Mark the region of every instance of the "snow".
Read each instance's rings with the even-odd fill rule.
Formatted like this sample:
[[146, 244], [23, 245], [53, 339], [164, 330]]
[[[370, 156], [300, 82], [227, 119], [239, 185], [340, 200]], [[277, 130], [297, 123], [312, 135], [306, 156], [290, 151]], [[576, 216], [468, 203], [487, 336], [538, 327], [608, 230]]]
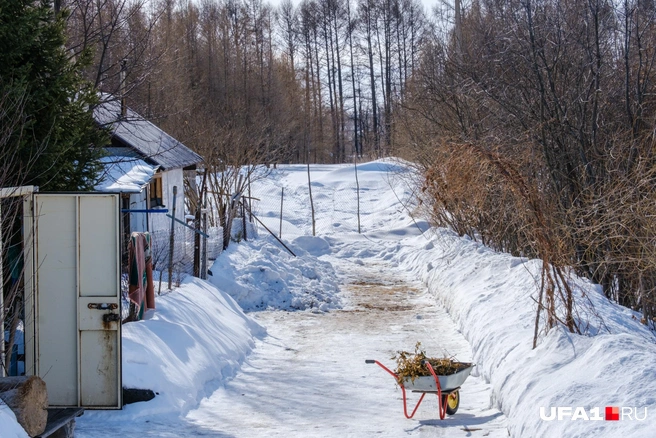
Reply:
[[13, 412], [7, 405], [0, 401], [0, 436], [3, 438], [26, 438], [29, 436], [22, 427], [16, 422], [16, 418]]
[[[262, 200], [253, 210], [270, 229], [278, 231], [281, 187], [286, 188], [282, 240], [298, 257], [293, 256], [261, 227], [257, 239], [235, 243], [215, 261], [209, 282], [191, 278], [174, 292], [158, 298], [156, 311], [145, 321], [124, 325], [124, 386], [152, 389], [158, 393], [153, 401], [126, 406], [123, 411], [88, 411], [78, 419], [77, 437], [96, 437], [130, 435], [174, 437], [189, 436], [307, 437], [378, 436], [649, 437], [656, 424], [656, 348], [653, 335], [640, 324], [633, 312], [607, 301], [599, 287], [572, 275], [571, 281], [582, 305], [579, 313], [590, 322], [581, 336], [559, 328], [541, 334], [536, 350], [532, 346], [540, 263], [495, 252], [478, 243], [412, 217], [412, 185], [406, 181], [413, 175], [406, 163], [384, 160], [358, 165], [362, 233], [358, 235], [353, 165], [312, 165], [311, 174], [318, 234], [312, 237], [306, 165], [283, 166], [253, 184], [253, 196]], [[440, 421], [434, 396], [427, 397], [412, 420], [403, 417], [401, 392], [390, 376], [377, 366], [364, 364], [365, 359], [376, 359], [393, 368], [392, 356], [399, 350], [412, 350], [418, 340], [431, 356], [445, 355], [477, 364], [461, 389], [461, 404], [457, 414]], [[635, 407], [643, 420], [587, 421], [566, 416], [562, 420], [542, 421], [539, 408], [582, 407], [588, 417], [597, 406], [603, 419], [606, 406]], [[0, 407], [1, 437], [13, 420]], [[410, 393], [410, 410], [418, 397]]]
[[106, 192], [139, 193], [145, 186], [149, 184], [155, 172], [157, 166], [151, 166], [144, 161], [135, 157], [119, 156], [108, 156], [101, 159], [105, 167], [103, 181], [96, 186], [96, 190]]
[[[406, 420], [403, 415], [401, 394], [392, 377], [375, 365], [365, 364], [365, 359], [377, 359], [392, 367], [391, 358], [399, 348], [412, 348], [417, 340], [421, 339], [425, 347], [438, 354], [449, 353], [465, 360], [472, 359], [470, 346], [459, 333], [442, 307], [436, 304], [420, 283], [392, 272], [373, 257], [358, 265], [349, 260], [331, 260], [342, 273], [342, 293], [348, 304], [342, 309], [327, 313], [263, 311], [252, 315], [269, 330], [269, 337], [256, 341], [256, 348], [238, 374], [187, 416], [191, 429], [218, 430], [228, 436], [268, 437], [345, 436], [363, 437], [370, 436], [396, 437], [410, 435], [435, 434], [463, 435], [463, 428], [483, 423], [489, 437], [507, 437], [505, 417], [490, 405], [489, 386], [481, 379], [472, 378], [462, 390], [463, 403], [458, 415], [439, 421], [435, 396], [427, 397], [420, 407], [414, 420]], [[417, 401], [417, 394], [409, 394], [411, 409]]]
[[[490, 382], [500, 407], [509, 418], [509, 425], [512, 436], [609, 436], [651, 437], [656, 419], [609, 421], [562, 420], [542, 421], [538, 409], [562, 406], [586, 408], [586, 415], [591, 416], [590, 409], [600, 407], [602, 417], [606, 406], [637, 407], [640, 418], [656, 409], [656, 347], [653, 336], [635, 317], [630, 310], [609, 302], [602, 294], [598, 286], [577, 278], [570, 279], [589, 300], [587, 309], [589, 320], [588, 334], [575, 335], [560, 327], [542, 336], [536, 349], [532, 351], [532, 343], [540, 263], [493, 252], [482, 245], [457, 236], [446, 230], [434, 230], [430, 243], [415, 238], [393, 254], [393, 258], [428, 284], [431, 291], [450, 313], [474, 350], [474, 361], [478, 363], [478, 372]], [[580, 303], [587, 300], [579, 295]]]
[[[269, 229], [277, 233], [280, 229], [280, 210], [281, 192], [284, 188], [282, 238], [293, 239], [300, 236], [312, 236], [312, 223], [306, 165], [288, 165], [270, 173], [264, 178], [253, 183], [252, 196], [261, 200], [254, 205], [254, 213]], [[356, 192], [355, 170], [353, 165], [312, 165], [310, 175], [316, 224], [315, 229], [318, 236], [342, 235], [358, 232], [356, 212], [358, 196]], [[402, 221], [407, 219], [407, 213], [398, 199], [406, 193], [405, 180], [400, 177], [408, 175], [409, 169], [392, 160], [381, 160], [374, 162], [357, 165], [358, 173], [361, 231], [368, 234], [387, 227], [389, 221]], [[394, 189], [390, 188], [390, 183], [394, 184]]]
[[[97, 411], [85, 413], [84, 419], [93, 418], [93, 424], [101, 423], [109, 430], [126, 422], [140, 422], [183, 415], [195, 406], [200, 398], [206, 394], [207, 386], [233, 376], [254, 346], [254, 339], [265, 334], [264, 328], [245, 315], [234, 300], [205, 281], [190, 277], [174, 292], [158, 297], [156, 311], [148, 315], [148, 319], [123, 325], [123, 386], [127, 388], [152, 389], [157, 395], [151, 402], [126, 405], [122, 411]], [[85, 424], [81, 417], [80, 423]]]
[[339, 287], [335, 279], [335, 272], [331, 264], [313, 257], [310, 253], [316, 254], [327, 250], [328, 244], [322, 238], [300, 237], [294, 240], [289, 246], [295, 257], [270, 236], [257, 240], [229, 246], [228, 250], [217, 259], [211, 268], [212, 275], [210, 281], [227, 292], [236, 299], [245, 310], [279, 309], [290, 310], [313, 310], [326, 311], [340, 306]]

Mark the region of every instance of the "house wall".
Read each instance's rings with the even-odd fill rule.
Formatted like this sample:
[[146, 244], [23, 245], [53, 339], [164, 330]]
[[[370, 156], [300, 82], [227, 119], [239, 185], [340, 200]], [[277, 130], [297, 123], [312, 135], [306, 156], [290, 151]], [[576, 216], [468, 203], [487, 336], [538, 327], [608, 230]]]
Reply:
[[[172, 214], [173, 207], [172, 203], [173, 193], [173, 187], [177, 185], [176, 208], [176, 217], [183, 220], [184, 214], [184, 198], [183, 169], [173, 169], [171, 170], [162, 172], [162, 191], [163, 203], [170, 212], [167, 214]], [[150, 231], [153, 232], [170, 230], [171, 223], [171, 219], [164, 214], [150, 214]]]
[[[141, 213], [130, 214], [130, 232], [144, 232], [148, 230], [147, 218], [147, 214]], [[135, 210], [144, 210], [148, 208], [147, 198], [148, 194], [148, 190], [145, 188], [139, 193], [134, 193], [130, 194], [130, 209]]]

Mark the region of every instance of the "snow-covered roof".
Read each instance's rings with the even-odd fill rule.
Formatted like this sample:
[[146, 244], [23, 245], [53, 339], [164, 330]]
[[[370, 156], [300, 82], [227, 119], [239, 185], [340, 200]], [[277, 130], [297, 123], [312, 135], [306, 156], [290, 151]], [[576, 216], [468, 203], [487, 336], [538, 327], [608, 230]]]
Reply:
[[124, 145], [135, 149], [143, 159], [152, 164], [158, 165], [164, 170], [190, 167], [202, 162], [202, 158], [183, 144], [137, 113], [128, 108], [126, 112], [126, 117], [121, 117], [121, 104], [119, 100], [103, 92], [101, 99], [102, 103], [94, 109], [94, 117], [97, 123], [110, 129], [112, 136], [112, 145]]
[[96, 190], [106, 192], [135, 193], [141, 192], [150, 182], [159, 166], [153, 166], [138, 158], [122, 156], [109, 156], [101, 159], [105, 168], [103, 181], [96, 186]]

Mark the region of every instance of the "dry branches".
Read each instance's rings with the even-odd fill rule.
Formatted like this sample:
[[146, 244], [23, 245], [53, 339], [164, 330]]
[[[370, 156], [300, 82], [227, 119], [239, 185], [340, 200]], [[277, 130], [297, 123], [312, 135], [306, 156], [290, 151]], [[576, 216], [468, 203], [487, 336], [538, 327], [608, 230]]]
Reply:
[[395, 372], [397, 375], [397, 382], [401, 385], [409, 379], [413, 382], [418, 376], [427, 376], [432, 375], [423, 361], [428, 361], [437, 375], [449, 375], [454, 374], [462, 369], [462, 364], [449, 358], [431, 358], [427, 357], [425, 351], [421, 349], [421, 343], [417, 342], [415, 346], [415, 351], [412, 353], [405, 351], [398, 351], [396, 356], [391, 359], [396, 360], [397, 366]]

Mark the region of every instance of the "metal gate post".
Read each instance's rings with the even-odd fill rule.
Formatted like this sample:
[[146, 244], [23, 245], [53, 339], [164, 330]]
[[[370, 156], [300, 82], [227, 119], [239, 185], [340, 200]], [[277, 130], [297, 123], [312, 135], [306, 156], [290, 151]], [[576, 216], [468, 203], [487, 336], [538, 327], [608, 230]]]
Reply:
[[[4, 303], [4, 280], [3, 273], [4, 269], [2, 268], [3, 264], [3, 259], [2, 254], [3, 250], [2, 237], [0, 232], [0, 330], [2, 334], [2, 338], [0, 341], [0, 377], [6, 377], [5, 366], [5, 341], [4, 334], [5, 330], [4, 328], [5, 324]], [[2, 208], [0, 204], [0, 225], [2, 222]]]
[[[4, 331], [5, 320], [4, 297], [4, 279], [2, 265], [3, 267], [3, 246], [2, 237], [0, 233], [0, 331], [2, 335], [0, 342], [0, 377], [6, 377], [5, 362], [6, 354], [5, 350]], [[16, 197], [28, 195], [38, 190], [38, 187], [32, 186], [23, 186], [19, 187], [0, 188], [0, 199], [11, 197]], [[1, 204], [0, 207], [0, 225], [2, 221], [2, 215]]]

